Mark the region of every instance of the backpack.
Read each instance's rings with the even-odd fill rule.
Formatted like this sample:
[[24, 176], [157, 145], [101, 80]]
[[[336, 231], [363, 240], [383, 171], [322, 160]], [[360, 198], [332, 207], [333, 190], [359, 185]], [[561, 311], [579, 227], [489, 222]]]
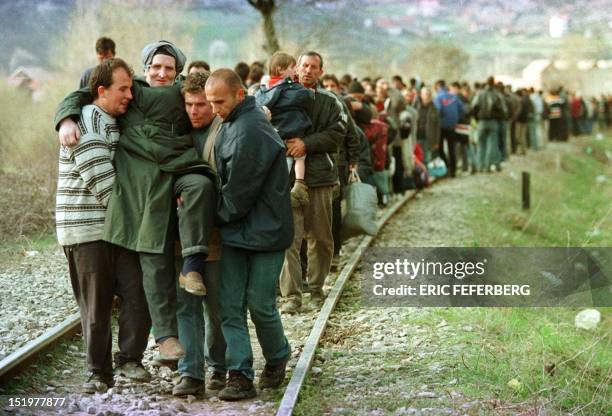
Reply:
[[477, 115], [478, 119], [491, 120], [505, 120], [508, 115], [504, 101], [504, 96], [501, 94], [493, 90], [487, 89], [482, 92], [479, 98]]
[[372, 120], [371, 122], [363, 125], [363, 130], [367, 139], [371, 146], [372, 162], [372, 166], [373, 170], [379, 172], [384, 170], [387, 162], [387, 148], [388, 132], [389, 128], [387, 124], [378, 120]]

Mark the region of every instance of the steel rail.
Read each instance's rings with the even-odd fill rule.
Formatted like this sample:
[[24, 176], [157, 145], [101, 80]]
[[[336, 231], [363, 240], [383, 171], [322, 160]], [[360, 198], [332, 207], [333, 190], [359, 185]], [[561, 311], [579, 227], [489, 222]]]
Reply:
[[291, 416], [298, 399], [300, 391], [304, 383], [307, 374], [313, 362], [316, 349], [326, 328], [330, 316], [339, 300], [346, 283], [355, 270], [365, 251], [387, 223], [407, 202], [416, 196], [417, 191], [410, 191], [385, 211], [382, 217], [377, 223], [378, 227], [377, 232], [374, 236], [364, 236], [339, 275], [328, 295], [305, 343], [301, 354], [286, 389], [278, 410], [275, 416]]
[[0, 381], [4, 381], [16, 372], [23, 366], [29, 363], [36, 356], [44, 350], [55, 344], [62, 339], [73, 335], [80, 330], [80, 315], [78, 312], [71, 315], [57, 325], [47, 330], [40, 336], [28, 342], [24, 345], [16, 350], [0, 361]]

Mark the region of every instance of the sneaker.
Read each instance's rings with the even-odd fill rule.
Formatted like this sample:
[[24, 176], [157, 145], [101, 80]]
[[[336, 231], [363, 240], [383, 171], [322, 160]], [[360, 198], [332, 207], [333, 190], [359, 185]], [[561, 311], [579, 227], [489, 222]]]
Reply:
[[299, 312], [301, 308], [301, 304], [296, 300], [292, 299], [289, 299], [283, 303], [280, 309], [280, 312], [284, 314], [295, 314]]
[[286, 370], [287, 360], [284, 360], [283, 362], [276, 365], [272, 365], [266, 364], [260, 375], [259, 385], [260, 389], [269, 388], [277, 388], [284, 382], [285, 374]]
[[151, 380], [151, 375], [143, 366], [140, 362], [129, 361], [131, 362], [126, 362], [120, 365], [115, 368], [115, 373], [119, 375], [130, 379], [134, 381], [146, 382]]
[[183, 397], [190, 395], [197, 395], [204, 391], [204, 385], [203, 381], [187, 376], [181, 376], [179, 382], [173, 387], [172, 392], [172, 396]]
[[112, 376], [108, 377], [105, 377], [98, 373], [92, 372], [89, 376], [87, 381], [82, 385], [82, 392], [86, 394], [104, 393], [114, 384], [112, 380]]
[[181, 273], [179, 277], [179, 286], [189, 293], [198, 296], [205, 296], [207, 292], [205, 285], [204, 285], [202, 276], [199, 272], [191, 271], [193, 272], [188, 272], [186, 276]]
[[309, 204], [309, 200], [308, 187], [303, 180], [296, 180], [294, 185], [291, 191], [291, 202], [293, 207], [305, 206]]
[[214, 371], [209, 380], [206, 386], [207, 389], [212, 390], [221, 390], [225, 387], [226, 383], [226, 373], [224, 372], [220, 372]]
[[228, 380], [226, 386], [219, 394], [219, 399], [227, 401], [235, 401], [244, 399], [248, 399], [256, 397], [257, 393], [252, 381], [248, 379], [238, 371], [230, 371]]
[[177, 361], [185, 356], [185, 351], [183, 347], [179, 342], [177, 337], [167, 337], [162, 341], [157, 344], [159, 348], [159, 353], [156, 359], [160, 361]]
[[310, 299], [312, 303], [318, 307], [322, 306], [324, 302], [326, 297], [324, 293], [323, 292], [319, 290], [320, 291], [315, 291], [311, 292]]

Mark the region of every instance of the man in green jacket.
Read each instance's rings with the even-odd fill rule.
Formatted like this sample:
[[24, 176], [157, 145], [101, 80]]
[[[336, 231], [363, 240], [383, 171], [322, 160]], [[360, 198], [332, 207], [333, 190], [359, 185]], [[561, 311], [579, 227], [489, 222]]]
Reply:
[[313, 90], [316, 96], [311, 120], [313, 125], [304, 138], [294, 138], [286, 141], [288, 156], [299, 157], [306, 155], [306, 180], [310, 204], [293, 208], [294, 230], [294, 238], [292, 246], [286, 251], [280, 285], [284, 303], [281, 310], [286, 313], [297, 313], [302, 305], [302, 272], [299, 253], [303, 238], [307, 240], [308, 254], [307, 280], [311, 291], [311, 300], [320, 306], [324, 298], [322, 287], [330, 270], [333, 254], [332, 219], [332, 209], [333, 189], [338, 182], [337, 160], [339, 148], [346, 134], [347, 118], [338, 99], [334, 95], [319, 86], [319, 79], [323, 73], [323, 58], [316, 52], [308, 52], [300, 57], [298, 63], [298, 73], [300, 84]]
[[[184, 262], [179, 282], [191, 293], [202, 296], [206, 293], [202, 278], [212, 227], [214, 211], [214, 183], [208, 178], [215, 174], [196, 152], [190, 132], [191, 125], [185, 111], [179, 83], [175, 82], [186, 61], [184, 54], [170, 42], [160, 41], [145, 46], [142, 52], [142, 61], [145, 71], [145, 79], [135, 79], [132, 89], [133, 99], [124, 115], [118, 118], [121, 134], [115, 161], [117, 176], [108, 207], [103, 240], [138, 252], [143, 273], [143, 282], [153, 324], [153, 330], [162, 360], [178, 360], [186, 354], [179, 342], [176, 315], [176, 277], [174, 261], [175, 221], [176, 212]], [[76, 142], [72, 117], [79, 114], [82, 105], [91, 101], [91, 94], [84, 89], [71, 94], [61, 103], [55, 119], [57, 125], [61, 120], [60, 139], [63, 145]], [[173, 202], [179, 194], [184, 202], [177, 208]]]
[[[204, 390], [220, 390], [225, 387], [227, 370], [225, 364], [226, 343], [222, 333], [219, 311], [219, 295], [221, 244], [219, 230], [215, 228], [209, 244], [209, 253], [206, 259], [204, 278], [207, 294], [204, 298], [182, 291], [177, 292], [178, 307], [177, 312], [177, 319], [180, 343], [185, 347], [186, 356], [178, 362], [179, 379], [172, 391], [173, 395], [181, 397], [191, 395], [196, 395]], [[198, 71], [189, 74], [183, 84], [182, 91], [185, 102], [185, 109], [193, 126], [192, 133], [198, 154], [215, 170], [214, 149], [217, 136], [223, 121], [213, 113], [211, 104], [206, 100], [205, 85], [210, 73]], [[204, 382], [206, 371], [205, 361], [213, 370], [205, 387]]]

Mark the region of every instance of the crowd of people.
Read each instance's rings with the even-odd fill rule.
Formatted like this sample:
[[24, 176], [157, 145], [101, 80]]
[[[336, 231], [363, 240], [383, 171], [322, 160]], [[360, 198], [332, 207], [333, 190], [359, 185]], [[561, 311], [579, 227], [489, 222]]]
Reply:
[[[145, 383], [152, 377], [141, 363], [151, 329], [158, 348], [156, 365], [177, 365], [180, 378], [172, 390], [176, 397], [216, 390], [223, 401], [256, 397], [253, 356], [247, 323], [248, 310], [266, 363], [259, 377], [259, 388], [278, 388], [283, 382], [291, 351], [279, 313], [300, 314], [305, 299], [318, 308], [325, 301], [324, 283], [338, 261], [341, 245], [342, 195], [351, 175], [375, 187], [382, 207], [392, 194], [427, 185], [428, 175], [455, 177], [460, 172], [498, 172], [511, 154], [540, 149], [547, 140], [567, 140], [569, 131], [579, 134], [610, 123], [610, 100], [576, 102], [561, 89], [548, 95], [525, 89], [514, 91], [491, 78], [475, 85], [439, 80], [429, 87], [412, 79], [407, 86], [400, 77], [357, 80], [350, 75], [324, 74], [324, 58], [313, 50], [296, 57], [277, 51], [268, 62], [212, 70], [205, 61], [191, 61], [183, 77], [187, 59], [179, 47], [168, 41], [151, 42], [142, 49], [143, 77], [135, 76], [129, 64], [115, 56], [114, 41], [102, 37], [95, 46], [100, 63], [83, 74], [80, 89], [68, 95], [58, 107], [55, 120], [61, 142], [56, 214], [58, 239], [68, 259], [71, 282], [80, 311], [89, 373], [82, 390], [87, 393], [103, 392], [114, 384], [114, 374]], [[118, 347], [113, 367], [111, 317], [114, 296], [120, 299]]]

